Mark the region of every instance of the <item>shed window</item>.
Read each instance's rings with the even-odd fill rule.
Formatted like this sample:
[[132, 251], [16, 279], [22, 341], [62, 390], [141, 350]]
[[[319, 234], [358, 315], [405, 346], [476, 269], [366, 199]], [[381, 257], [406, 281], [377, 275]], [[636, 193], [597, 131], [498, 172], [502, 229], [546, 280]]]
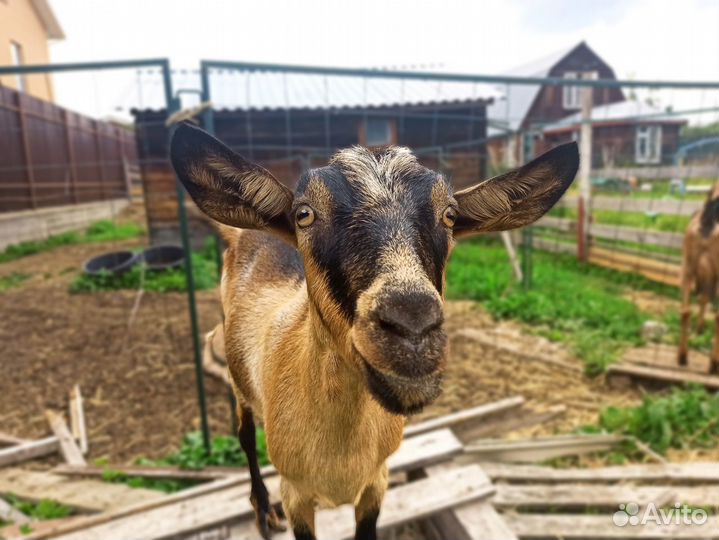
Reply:
[[652, 125], [650, 126], [638, 126], [636, 129], [636, 143], [635, 158], [637, 163], [650, 164], [660, 163], [661, 159], [662, 130], [660, 125]]
[[367, 146], [379, 146], [392, 144], [392, 132], [390, 122], [391, 121], [387, 119], [369, 118], [365, 120], [365, 140], [364, 144]]
[[[13, 66], [19, 66], [23, 65], [23, 52], [22, 47], [18, 42], [10, 41], [10, 47], [11, 61]], [[24, 92], [26, 88], [25, 79], [24, 75], [18, 74], [16, 77], [16, 86], [18, 91]]]

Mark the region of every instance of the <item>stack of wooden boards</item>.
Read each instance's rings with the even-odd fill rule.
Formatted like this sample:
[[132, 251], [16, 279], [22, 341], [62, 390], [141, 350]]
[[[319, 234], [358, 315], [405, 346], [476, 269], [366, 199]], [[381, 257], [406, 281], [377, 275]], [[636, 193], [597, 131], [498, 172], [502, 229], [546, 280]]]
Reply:
[[[620, 504], [630, 503], [667, 505], [679, 500], [696, 507], [719, 507], [719, 464], [643, 465], [597, 469], [559, 469], [518, 463], [609, 448], [616, 438], [564, 437], [517, 441], [478, 439], [541, 422], [561, 414], [563, 410], [527, 411], [522, 397], [514, 397], [409, 426], [402, 447], [390, 458], [391, 484], [385, 499], [379, 521], [382, 536], [390, 536], [391, 530], [409, 523], [425, 538], [468, 539], [568, 538], [716, 538], [719, 534], [716, 512], [703, 526], [671, 525], [668, 529], [614, 526], [612, 516]], [[46, 473], [15, 468], [0, 469], [0, 494], [11, 492], [26, 499], [52, 498], [76, 508], [80, 513], [60, 520], [32, 523], [30, 529], [16, 525], [0, 530], [4, 537], [76, 539], [161, 539], [190, 538], [194, 540], [257, 539], [250, 497], [249, 474], [242, 469], [218, 468], [190, 471], [159, 467], [110, 467], [125, 474], [157, 478], [190, 479], [203, 483], [169, 495], [158, 492], [102, 482], [103, 468], [69, 463]], [[317, 512], [318, 538], [351, 538], [354, 533], [354, 514], [350, 506]], [[262, 471], [274, 501], [279, 501], [279, 477], [271, 466]], [[291, 538], [290, 532], [274, 535], [276, 539]]]

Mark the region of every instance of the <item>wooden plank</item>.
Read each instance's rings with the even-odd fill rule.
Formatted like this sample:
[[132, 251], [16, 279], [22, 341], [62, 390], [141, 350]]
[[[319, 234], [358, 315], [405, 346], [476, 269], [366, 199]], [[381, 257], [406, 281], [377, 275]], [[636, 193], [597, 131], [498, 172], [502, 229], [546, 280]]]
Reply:
[[554, 484], [543, 483], [537, 484], [510, 484], [498, 483], [496, 487], [497, 491], [491, 502], [497, 507], [506, 508], [538, 509], [552, 507], [604, 507], [616, 509], [619, 504], [632, 501], [642, 506], [652, 502], [656, 503], [667, 491], [671, 491], [670, 506], [677, 502], [696, 507], [707, 507], [719, 508], [719, 489], [714, 485], [692, 486], [683, 485], [659, 486], [640, 486], [629, 484], [566, 483]]
[[66, 462], [72, 465], [86, 465], [85, 460], [70, 431], [62, 416], [55, 412], [50, 410], [46, 410], [45, 414], [52, 430], [58, 438], [60, 445], [60, 450]]
[[43, 499], [53, 499], [70, 506], [86, 511], [105, 511], [139, 502], [150, 501], [166, 497], [161, 491], [133, 488], [123, 484], [117, 484], [87, 479], [77, 480], [45, 472], [25, 470], [16, 468], [2, 468], [0, 472], [0, 493], [12, 493], [21, 498], [34, 501], [39, 501]]
[[21, 525], [29, 522], [30, 518], [22, 512], [4, 500], [0, 498], [0, 520], [5, 521], [11, 522], [15, 524]]
[[85, 419], [83, 403], [80, 386], [76, 384], [71, 391], [69, 403], [69, 410], [71, 422], [71, 429], [73, 437], [78, 441], [80, 450], [83, 455], [88, 452], [88, 443]]
[[[477, 464], [464, 467], [457, 467], [433, 476], [390, 489], [385, 495], [378, 522], [378, 532], [386, 535], [388, 530], [399, 525], [436, 514], [450, 508], [491, 496], [495, 491]], [[344, 539], [353, 537], [355, 532], [354, 508], [348, 504], [337, 508], [316, 512], [316, 529], [318, 538]], [[258, 533], [251, 519], [232, 528], [231, 533], [233, 540], [252, 540], [257, 538]], [[285, 540], [293, 537], [289, 530], [286, 534], [273, 535], [273, 540]]]
[[646, 366], [635, 364], [626, 364], [622, 363], [610, 365], [607, 370], [607, 378], [617, 375], [629, 376], [635, 378], [658, 381], [666, 383], [679, 384], [696, 384], [704, 386], [710, 389], [719, 389], [719, 376], [700, 374], [692, 371]]
[[557, 469], [550, 467], [531, 465], [522, 465], [492, 462], [482, 462], [481, 467], [495, 482], [501, 480], [512, 482], [615, 482], [631, 481], [644, 482], [715, 483], [719, 480], [719, 463], [707, 462], [656, 464], [616, 466], [581, 469], [576, 468], [568, 469]]
[[13, 445], [31, 442], [27, 439], [20, 438], [0, 431], [0, 444]]
[[538, 361], [565, 370], [576, 373], [583, 373], [583, 369], [580, 365], [536, 353], [530, 354], [523, 350], [514, 343], [495, 334], [473, 328], [464, 328], [456, 331], [455, 335], [463, 337], [492, 348], [512, 354], [528, 361]]
[[[439, 538], [450, 538], [454, 540], [493, 540], [497, 539], [510, 540], [516, 540], [516, 536], [488, 500], [480, 500], [457, 506], [449, 510], [435, 514], [430, 521], [433, 527], [439, 534]], [[425, 470], [428, 476], [435, 476], [457, 466], [451, 463], [429, 466]], [[490, 480], [482, 470], [482, 482], [489, 484]]]
[[480, 441], [465, 448], [465, 452], [483, 461], [537, 462], [564, 456], [579, 455], [600, 451], [609, 450], [614, 445], [625, 440], [624, 436], [616, 435], [583, 435], [579, 436], [562, 436], [509, 441], [503, 440], [490, 440]]
[[616, 240], [628, 241], [646, 245], [652, 245], [677, 249], [682, 249], [684, 235], [680, 233], [666, 232], [652, 229], [593, 223], [590, 228], [590, 236], [607, 239]]
[[209, 467], [199, 470], [189, 470], [176, 467], [112, 465], [102, 466], [77, 466], [62, 464], [52, 469], [53, 474], [74, 477], [103, 477], [107, 471], [119, 472], [130, 477], [139, 477], [157, 479], [167, 479], [201, 481], [212, 481], [238, 475], [247, 475], [247, 469], [243, 467]]
[[651, 344], [644, 347], [628, 349], [623, 354], [619, 363], [631, 363], [649, 366], [686, 371], [691, 371], [702, 374], [706, 374], [710, 366], [710, 359], [708, 355], [695, 350], [690, 350], [688, 357], [688, 365], [683, 367], [677, 364], [677, 347], [665, 344]]
[[[653, 281], [676, 287], [679, 287], [679, 280], [680, 266], [670, 263], [654, 261], [648, 257], [640, 257], [602, 249], [592, 246], [590, 250], [589, 259], [590, 263], [620, 271], [638, 273]], [[663, 269], [655, 269], [651, 267], [657, 263], [664, 265]], [[624, 260], [628, 257], [632, 257], [633, 261]]]
[[52, 454], [58, 451], [60, 447], [58, 437], [54, 436], [13, 446], [6, 448], [0, 449], [0, 467], [18, 463], [35, 458], [42, 457]]
[[[249, 501], [249, 475], [244, 473], [205, 485], [181, 491], [162, 500], [136, 505], [99, 516], [89, 516], [84, 523], [75, 523], [38, 535], [32, 535], [31, 538], [93, 538], [104, 539], [142, 537], [147, 540], [154, 538], [167, 538], [184, 535], [225, 523], [230, 520], [250, 516], [253, 511]], [[387, 460], [391, 472], [417, 469], [429, 463], [447, 459], [461, 451], [462, 445], [448, 428], [416, 436], [404, 441], [398, 451]], [[263, 468], [263, 475], [270, 495], [277, 494], [279, 490], [279, 477], [273, 467]], [[140, 511], [144, 514], [141, 520], [136, 517]], [[151, 526], [145, 523], [151, 521]]]
[[387, 463], [390, 471], [394, 473], [409, 470], [418, 469], [429, 463], [436, 463], [450, 458], [462, 452], [463, 446], [449, 428], [438, 430], [414, 436], [403, 440], [398, 451], [390, 456]]
[[514, 514], [508, 519], [512, 528], [521, 539], [537, 539], [560, 538], [566, 540], [582, 540], [649, 539], [665, 539], [717, 540], [719, 528], [719, 516], [709, 516], [707, 522], [702, 525], [679, 525], [672, 523], [667, 525], [650, 522], [644, 525], [618, 527], [613, 524], [611, 514], [605, 515], [595, 515], [559, 514], [546, 515], [540, 514]]
[[456, 432], [459, 439], [466, 444], [479, 438], [505, 433], [507, 433], [551, 421], [566, 413], [567, 407], [563, 405], [550, 406], [546, 411], [540, 411], [522, 410], [520, 414], [516, 414], [512, 411], [491, 419], [487, 422]]
[[410, 437], [430, 431], [442, 428], [460, 428], [467, 424], [473, 424], [479, 421], [483, 421], [492, 416], [514, 410], [522, 406], [525, 402], [524, 396], [514, 396], [501, 400], [485, 404], [428, 420], [407, 426], [404, 432], [404, 437]]

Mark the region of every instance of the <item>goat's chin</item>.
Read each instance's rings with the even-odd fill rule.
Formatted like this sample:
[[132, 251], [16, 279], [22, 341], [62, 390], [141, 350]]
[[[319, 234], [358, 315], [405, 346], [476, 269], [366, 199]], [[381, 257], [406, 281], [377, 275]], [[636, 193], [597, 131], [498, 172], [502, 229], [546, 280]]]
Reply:
[[422, 377], [408, 378], [382, 372], [373, 367], [369, 362], [363, 360], [367, 382], [370, 393], [384, 409], [391, 413], [406, 416], [418, 413], [437, 398], [441, 392], [442, 374], [438, 372]]

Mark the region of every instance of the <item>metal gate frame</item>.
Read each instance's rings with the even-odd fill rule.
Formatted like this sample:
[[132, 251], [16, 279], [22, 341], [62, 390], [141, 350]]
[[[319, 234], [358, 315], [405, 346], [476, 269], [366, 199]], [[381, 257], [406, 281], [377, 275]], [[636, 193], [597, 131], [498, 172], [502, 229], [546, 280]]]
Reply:
[[[184, 204], [185, 196], [185, 189], [176, 177], [176, 198], [178, 205], [178, 215], [183, 249], [185, 253], [185, 269], [194, 358], [198, 400], [200, 412], [202, 433], [205, 450], [209, 453], [211, 448], [202, 363], [202, 352], [200, 343], [194, 279], [186, 209]], [[0, 75], [20, 75], [59, 72], [106, 70], [129, 68], [152, 67], [158, 68], [161, 72], [168, 117], [179, 109], [179, 101], [174, 95], [172, 85], [171, 72], [169, 58], [152, 58], [148, 59], [96, 62], [68, 63], [53, 64], [10, 66], [0, 66]]]

